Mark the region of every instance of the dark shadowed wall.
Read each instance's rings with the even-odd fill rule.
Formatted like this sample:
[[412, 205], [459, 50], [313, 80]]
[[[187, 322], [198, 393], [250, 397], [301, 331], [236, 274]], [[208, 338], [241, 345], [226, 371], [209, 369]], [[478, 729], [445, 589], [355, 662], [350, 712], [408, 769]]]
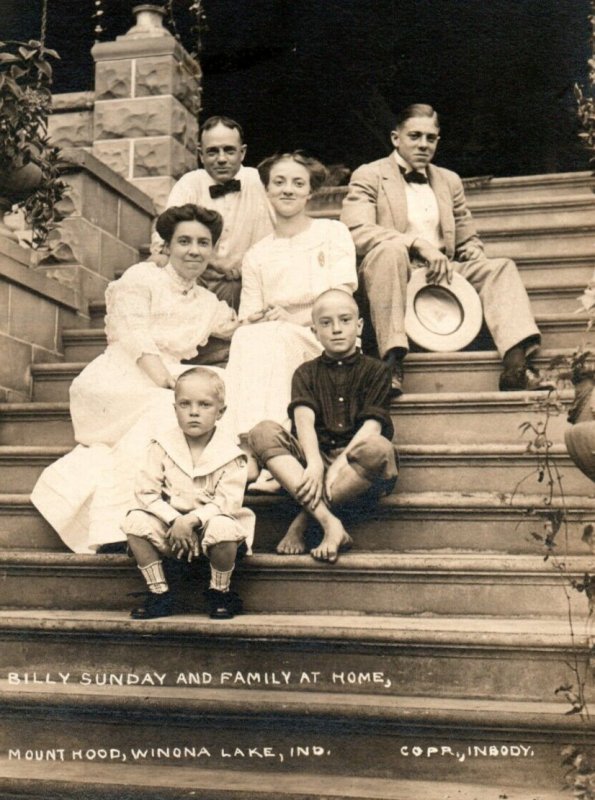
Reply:
[[[577, 143], [572, 84], [585, 81], [589, 51], [588, 0], [204, 0], [209, 29], [205, 34], [202, 61], [204, 72], [204, 115], [226, 112], [243, 123], [248, 134], [250, 163], [278, 149], [305, 147], [329, 163], [357, 164], [382, 156], [387, 150], [392, 111], [415, 100], [433, 103], [442, 116], [443, 136], [437, 161], [467, 176], [483, 174], [508, 175], [586, 169], [586, 158]], [[60, 50], [62, 61], [55, 73], [56, 92], [92, 88], [92, 0], [49, 0], [48, 44]], [[38, 36], [40, 0], [0, 0], [0, 34], [3, 38]], [[104, 40], [113, 38], [131, 27], [133, 1], [104, 0]], [[174, 0], [179, 31], [190, 49], [188, 0]]]

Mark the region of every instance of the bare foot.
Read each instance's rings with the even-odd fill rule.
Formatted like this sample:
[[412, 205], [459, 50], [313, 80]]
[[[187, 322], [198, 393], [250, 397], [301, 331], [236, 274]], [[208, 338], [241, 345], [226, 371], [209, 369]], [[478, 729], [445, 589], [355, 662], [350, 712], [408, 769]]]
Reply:
[[321, 543], [310, 551], [312, 557], [318, 560], [326, 561], [333, 563], [337, 560], [339, 551], [344, 551], [351, 548], [353, 541], [349, 534], [347, 533], [339, 519], [333, 516], [326, 526], [324, 537]]
[[300, 511], [289, 527], [285, 535], [276, 548], [278, 553], [293, 555], [302, 554], [307, 551], [304, 538], [308, 524], [308, 514], [304, 511]]

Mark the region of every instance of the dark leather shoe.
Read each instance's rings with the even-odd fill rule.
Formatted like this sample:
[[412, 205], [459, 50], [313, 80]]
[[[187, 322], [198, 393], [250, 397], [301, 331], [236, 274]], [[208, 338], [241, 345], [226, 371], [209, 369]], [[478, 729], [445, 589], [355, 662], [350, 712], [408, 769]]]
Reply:
[[403, 389], [404, 381], [404, 370], [402, 361], [394, 362], [391, 367], [392, 372], [390, 396], [396, 398], [403, 394], [404, 388]]
[[101, 545], [96, 549], [96, 554], [129, 554], [128, 549], [128, 544], [125, 540], [121, 542], [114, 542]]
[[507, 391], [520, 391], [528, 389], [527, 371], [525, 365], [519, 367], [504, 369], [499, 378], [499, 390], [504, 392]]
[[204, 594], [206, 599], [210, 618], [215, 619], [231, 619], [237, 614], [243, 613], [243, 604], [241, 599], [234, 591], [223, 592], [210, 588]]
[[554, 383], [544, 378], [537, 369], [525, 365], [521, 367], [517, 367], [513, 369], [504, 369], [500, 376], [499, 383], [499, 387], [500, 391], [550, 391], [556, 388]]
[[174, 614], [173, 600], [170, 592], [168, 592], [158, 594], [151, 592], [146, 593], [144, 604], [131, 611], [130, 616], [134, 619], [151, 619], [168, 616]]

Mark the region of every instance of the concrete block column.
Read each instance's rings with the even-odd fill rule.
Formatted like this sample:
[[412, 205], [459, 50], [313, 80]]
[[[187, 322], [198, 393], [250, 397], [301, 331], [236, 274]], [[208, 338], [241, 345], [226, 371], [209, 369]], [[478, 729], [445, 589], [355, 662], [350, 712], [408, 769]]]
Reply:
[[163, 209], [171, 187], [181, 175], [197, 167], [198, 112], [200, 108], [201, 76], [200, 67], [162, 25], [164, 9], [158, 6], [144, 5], [133, 8], [137, 23], [124, 35], [111, 42], [98, 43], [92, 49], [95, 65], [95, 94], [92, 154], [151, 197], [159, 211]]

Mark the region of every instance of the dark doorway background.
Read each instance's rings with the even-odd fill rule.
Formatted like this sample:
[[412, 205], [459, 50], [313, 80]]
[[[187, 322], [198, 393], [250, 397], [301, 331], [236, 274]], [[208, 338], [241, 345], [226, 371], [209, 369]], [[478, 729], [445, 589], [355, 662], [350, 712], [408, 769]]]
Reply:
[[[589, 52], [589, 0], [261, 0], [205, 0], [208, 29], [204, 35], [201, 61], [204, 73], [203, 117], [222, 112], [242, 121], [248, 135], [250, 164], [273, 151], [304, 147], [329, 163], [344, 163], [351, 168], [387, 153], [392, 111], [414, 101], [431, 102], [442, 116], [442, 139], [437, 161], [467, 176], [492, 174], [502, 176], [585, 169], [588, 162], [578, 143], [572, 84], [586, 81]], [[62, 60], [55, 70], [54, 91], [60, 92], [92, 89], [93, 0], [49, 0], [47, 45], [59, 50]], [[5, 38], [36, 38], [39, 34], [40, 0], [0, 0], [0, 37]], [[131, 27], [133, 0], [104, 0], [104, 32], [100, 38], [108, 41]], [[178, 28], [189, 50], [194, 46], [189, 34], [188, 0], [173, 0]]]

